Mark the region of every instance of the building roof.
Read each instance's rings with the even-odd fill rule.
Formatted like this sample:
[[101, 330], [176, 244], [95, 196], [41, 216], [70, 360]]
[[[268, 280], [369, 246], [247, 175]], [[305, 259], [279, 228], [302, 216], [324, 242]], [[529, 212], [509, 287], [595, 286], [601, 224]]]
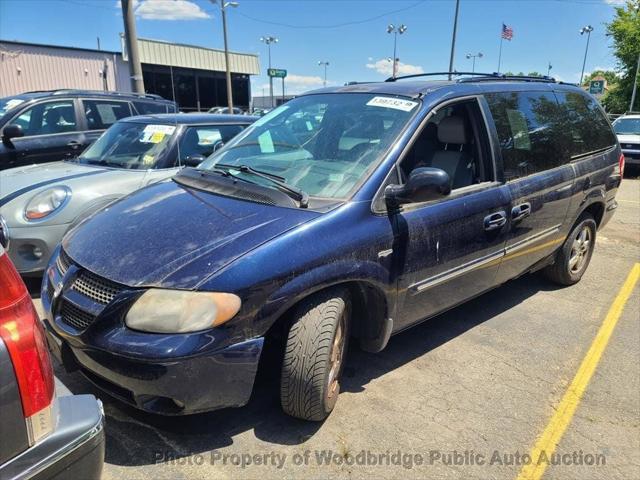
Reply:
[[[224, 51], [220, 50], [184, 44], [139, 38], [138, 43], [141, 63], [218, 71], [226, 71]], [[260, 68], [258, 56], [253, 54], [229, 52], [230, 70], [234, 73], [253, 75], [260, 74]]]
[[195, 113], [180, 113], [176, 114], [163, 114], [143, 115], [125, 118], [124, 121], [129, 121], [149, 123], [176, 124], [198, 125], [199, 124], [249, 124], [255, 121], [258, 117], [243, 115], [217, 114]]

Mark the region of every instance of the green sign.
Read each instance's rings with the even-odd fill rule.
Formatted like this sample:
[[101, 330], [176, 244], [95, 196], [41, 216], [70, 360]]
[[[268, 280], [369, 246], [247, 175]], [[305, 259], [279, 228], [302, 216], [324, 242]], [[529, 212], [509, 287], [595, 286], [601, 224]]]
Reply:
[[279, 69], [271, 68], [267, 70], [267, 72], [269, 77], [281, 78], [285, 78], [287, 75], [287, 70], [283, 69]]
[[604, 93], [605, 84], [605, 80], [594, 80], [590, 82], [589, 91], [590, 94], [598, 95]]

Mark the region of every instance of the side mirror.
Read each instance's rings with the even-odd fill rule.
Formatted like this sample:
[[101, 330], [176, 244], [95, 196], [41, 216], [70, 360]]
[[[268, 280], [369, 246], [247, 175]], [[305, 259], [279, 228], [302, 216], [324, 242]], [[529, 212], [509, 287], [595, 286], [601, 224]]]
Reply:
[[420, 203], [440, 198], [449, 194], [451, 190], [450, 179], [449, 175], [443, 170], [435, 168], [421, 167], [413, 170], [409, 176], [407, 182], [403, 185], [388, 185], [385, 190], [385, 199], [388, 205], [395, 209], [402, 204], [413, 203]]
[[225, 144], [222, 140], [218, 140], [214, 145], [213, 150], [213, 152], [215, 152], [222, 148]]
[[23, 130], [21, 126], [17, 124], [10, 124], [5, 126], [3, 130], [2, 141], [8, 142], [14, 138], [19, 138], [24, 136]]
[[183, 164], [188, 167], [196, 167], [206, 159], [206, 157], [202, 155], [199, 155], [195, 154], [197, 155], [192, 155], [183, 160]]

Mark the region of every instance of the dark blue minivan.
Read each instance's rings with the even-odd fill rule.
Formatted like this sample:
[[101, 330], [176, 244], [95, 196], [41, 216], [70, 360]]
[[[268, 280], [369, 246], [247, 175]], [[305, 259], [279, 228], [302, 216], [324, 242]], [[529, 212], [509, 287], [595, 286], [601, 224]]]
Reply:
[[197, 167], [183, 170], [171, 181], [145, 188], [109, 206], [69, 232], [54, 255], [44, 277], [42, 291], [50, 347], [68, 369], [77, 369], [110, 394], [145, 411], [163, 414], [187, 414], [245, 404], [251, 395], [258, 364], [265, 347], [281, 341], [281, 405], [288, 414], [308, 420], [323, 420], [335, 406], [349, 337], [354, 337], [367, 352], [383, 350], [390, 336], [523, 274], [539, 270], [561, 285], [577, 283], [589, 264], [598, 230], [610, 219], [617, 205], [614, 197], [622, 177], [623, 157], [609, 122], [595, 100], [579, 88], [549, 79], [476, 74], [445, 81], [406, 79], [322, 89], [293, 99], [257, 121]]

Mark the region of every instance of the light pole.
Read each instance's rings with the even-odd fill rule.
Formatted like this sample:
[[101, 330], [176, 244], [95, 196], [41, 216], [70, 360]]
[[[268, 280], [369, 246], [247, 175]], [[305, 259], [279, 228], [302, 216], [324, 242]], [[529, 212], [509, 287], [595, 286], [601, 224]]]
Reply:
[[476, 72], [475, 71], [475, 66], [476, 58], [481, 58], [483, 57], [483, 53], [481, 52], [476, 53], [478, 54], [474, 54], [468, 53], [466, 54], [466, 58], [469, 59], [473, 58], [472, 69], [472, 73]]
[[451, 46], [448, 79], [450, 80], [452, 79], [453, 63], [454, 63], [455, 47], [457, 28], [459, 9], [459, 0], [456, 0], [456, 4], [454, 18]]
[[[278, 43], [278, 38], [270, 35], [266, 35], [268, 36], [260, 37], [260, 41], [266, 44], [268, 48], [268, 68], [271, 69], [271, 43]], [[270, 105], [272, 109], [274, 107], [273, 86], [273, 78], [269, 75], [270, 99]]]
[[551, 76], [550, 75], [550, 72], [553, 67], [552, 66], [551, 62], [549, 60], [548, 64], [547, 77]]
[[640, 71], [640, 55], [639, 53], [638, 60], [638, 64], [637, 62], [635, 77], [630, 104], [629, 111], [633, 111], [638, 84], [638, 78]]
[[580, 82], [580, 87], [582, 87], [582, 85], [584, 73], [586, 62], [589, 45], [590, 37], [591, 32], [593, 31], [593, 27], [590, 25], [586, 25], [588, 26], [582, 27], [578, 32], [582, 35], [587, 34], [587, 40], [584, 57], [581, 75]]
[[398, 60], [396, 52], [397, 52], [397, 35], [400, 34], [402, 35], [407, 29], [407, 26], [403, 24], [397, 27], [390, 23], [387, 28], [387, 33], [391, 34], [392, 32], [394, 35], [394, 46], [393, 57], [392, 76], [394, 79], [397, 75], [397, 66]]
[[327, 61], [318, 61], [318, 66], [324, 66], [324, 75], [323, 86], [326, 87], [327, 79], [327, 67], [329, 66], [329, 62]]
[[[227, 99], [229, 114], [233, 114], [233, 106], [232, 85], [230, 68], [228, 44], [227, 35], [226, 12], [227, 7], [231, 7], [236, 8], [239, 4], [234, 1], [226, 2], [222, 0], [219, 3], [221, 11], [222, 21], [223, 26], [224, 46], [226, 73]], [[216, 0], [211, 0], [215, 4], [219, 2]]]

